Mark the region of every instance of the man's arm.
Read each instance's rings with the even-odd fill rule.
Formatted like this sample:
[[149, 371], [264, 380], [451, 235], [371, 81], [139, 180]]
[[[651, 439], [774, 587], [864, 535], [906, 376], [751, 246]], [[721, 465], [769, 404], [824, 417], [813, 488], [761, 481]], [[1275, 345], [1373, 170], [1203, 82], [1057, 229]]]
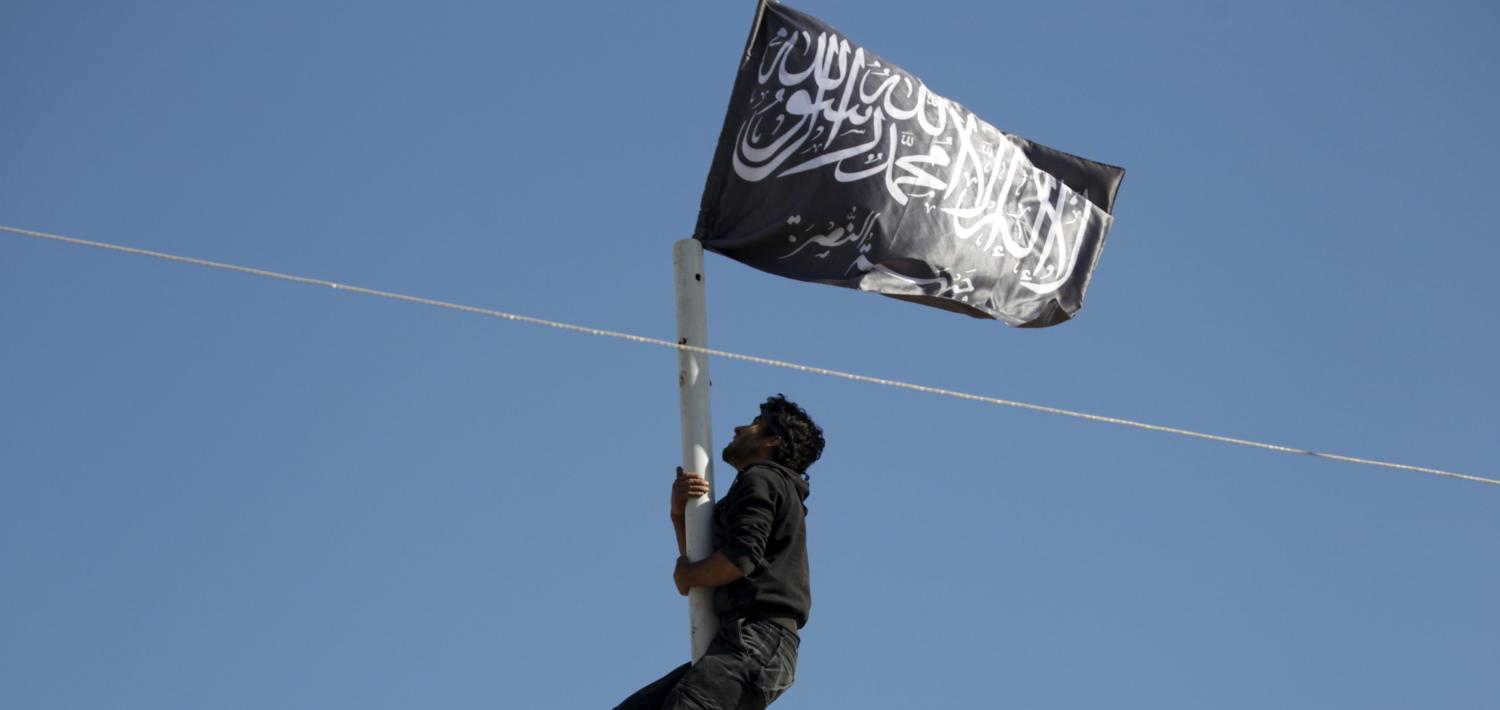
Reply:
[[772, 489], [763, 472], [750, 472], [739, 475], [735, 487], [726, 499], [724, 512], [728, 531], [728, 539], [708, 557], [698, 562], [691, 562], [680, 556], [673, 574], [680, 593], [686, 595], [691, 587], [716, 587], [723, 586], [749, 575], [763, 563], [762, 557], [774, 519], [775, 503], [772, 499]]
[[674, 578], [680, 593], [685, 596], [691, 587], [719, 587], [735, 581], [745, 576], [742, 570], [736, 565], [721, 551], [716, 550], [712, 555], [698, 562], [691, 562], [684, 556], [678, 557], [674, 574]]
[[717, 550], [708, 557], [695, 563], [686, 558], [685, 509], [687, 501], [710, 493], [708, 483], [700, 473], [684, 472], [679, 466], [672, 490], [671, 515], [679, 551], [674, 577], [679, 593], [686, 596], [691, 587], [718, 587], [734, 581], [744, 576], [744, 572], [721, 551]]
[[674, 528], [679, 552], [679, 556], [686, 556], [686, 550], [685, 518], [684, 514], [674, 512], [671, 517]]

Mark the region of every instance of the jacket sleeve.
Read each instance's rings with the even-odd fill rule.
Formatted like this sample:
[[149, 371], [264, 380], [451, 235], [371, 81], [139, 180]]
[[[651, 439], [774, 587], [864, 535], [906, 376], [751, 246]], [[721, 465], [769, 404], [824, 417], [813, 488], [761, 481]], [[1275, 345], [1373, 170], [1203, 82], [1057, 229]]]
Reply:
[[727, 541], [720, 551], [747, 576], [766, 564], [764, 554], [774, 521], [776, 507], [773, 487], [765, 472], [750, 469], [741, 474], [725, 512], [726, 517]]

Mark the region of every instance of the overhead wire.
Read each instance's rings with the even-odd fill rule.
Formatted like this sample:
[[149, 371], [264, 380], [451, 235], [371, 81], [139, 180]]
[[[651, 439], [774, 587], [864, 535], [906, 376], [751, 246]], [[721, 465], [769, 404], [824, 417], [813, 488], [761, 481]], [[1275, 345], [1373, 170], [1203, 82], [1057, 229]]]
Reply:
[[346, 284], [320, 279], [120, 245], [1, 225], [0, 231], [26, 237], [141, 256], [307, 285], [320, 286], [347, 292], [542, 326], [582, 334], [705, 354], [710, 356], [964, 400], [1057, 415], [1216, 442], [1348, 463], [1452, 478], [1499, 486], [1500, 480], [1436, 468], [1397, 463], [1262, 442], [1025, 402], [870, 376], [746, 354], [688, 345], [668, 340], [544, 319], [480, 307]]

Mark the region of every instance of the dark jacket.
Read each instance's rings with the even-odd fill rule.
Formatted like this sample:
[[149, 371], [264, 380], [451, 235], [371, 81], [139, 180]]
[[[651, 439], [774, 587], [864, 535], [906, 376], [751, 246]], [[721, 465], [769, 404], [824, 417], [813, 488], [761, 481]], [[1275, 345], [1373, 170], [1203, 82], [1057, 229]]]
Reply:
[[746, 575], [715, 591], [715, 610], [722, 618], [736, 614], [769, 618], [794, 631], [806, 624], [811, 604], [805, 521], [806, 509], [804, 502], [809, 494], [809, 486], [800, 474], [773, 462], [761, 461], [752, 464], [738, 474], [729, 491], [715, 506], [713, 521], [714, 545]]

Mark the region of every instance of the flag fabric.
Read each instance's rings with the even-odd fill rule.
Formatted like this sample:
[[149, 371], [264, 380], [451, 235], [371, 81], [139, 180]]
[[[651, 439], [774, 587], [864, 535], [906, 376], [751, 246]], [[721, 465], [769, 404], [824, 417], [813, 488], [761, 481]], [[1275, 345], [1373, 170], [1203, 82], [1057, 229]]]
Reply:
[[1124, 169], [1074, 156], [998, 130], [957, 103], [931, 92], [919, 79], [873, 54], [817, 19], [775, 2], [764, 5], [736, 81], [703, 197], [695, 237], [709, 250], [779, 276], [860, 289], [1022, 327], [1048, 326], [1070, 319], [1079, 309], [1112, 220], [1111, 211]]

